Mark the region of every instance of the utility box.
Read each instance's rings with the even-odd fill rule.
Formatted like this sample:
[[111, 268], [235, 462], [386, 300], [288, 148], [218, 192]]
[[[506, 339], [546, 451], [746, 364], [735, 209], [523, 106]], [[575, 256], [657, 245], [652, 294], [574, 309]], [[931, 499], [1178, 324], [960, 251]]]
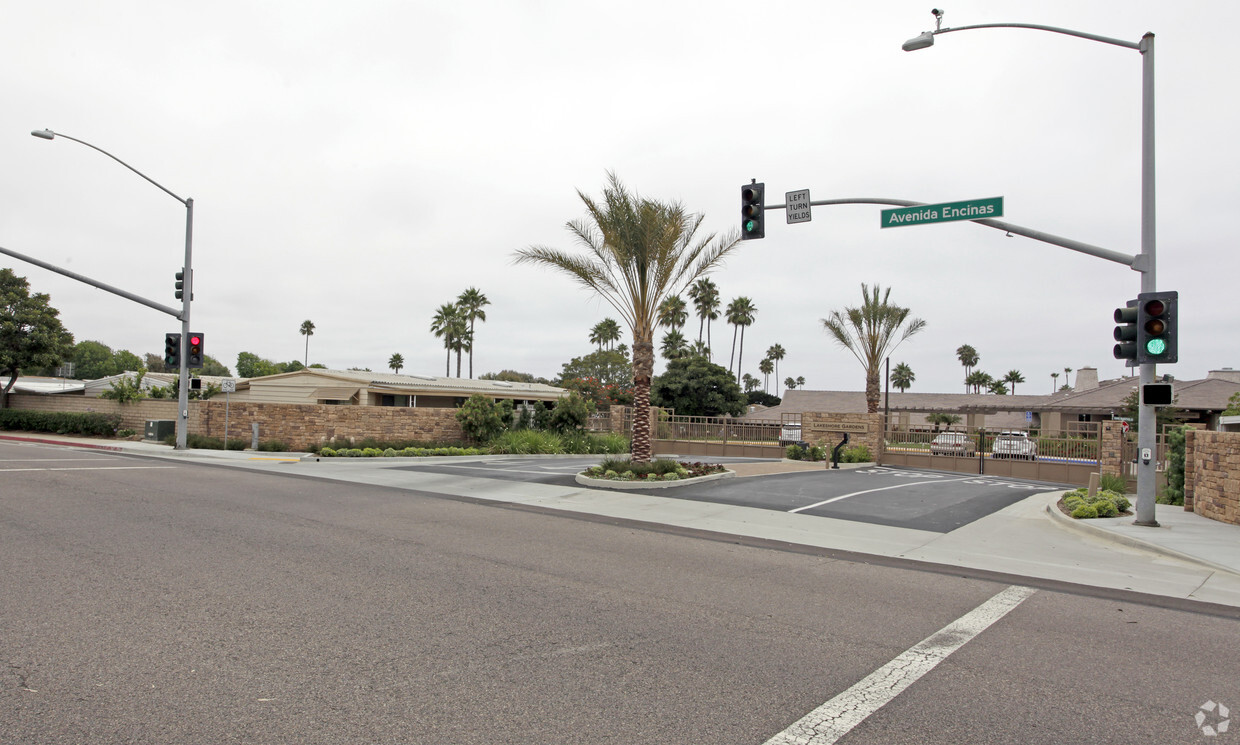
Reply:
[[166, 437], [175, 435], [176, 424], [175, 420], [147, 420], [145, 426], [145, 432], [144, 439], [152, 441], [163, 441]]

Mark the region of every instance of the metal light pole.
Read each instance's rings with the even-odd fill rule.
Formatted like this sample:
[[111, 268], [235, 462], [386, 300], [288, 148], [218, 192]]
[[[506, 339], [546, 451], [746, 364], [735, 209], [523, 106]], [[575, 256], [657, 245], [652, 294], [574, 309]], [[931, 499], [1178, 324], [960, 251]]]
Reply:
[[[1020, 28], [1048, 31], [1136, 50], [1142, 55], [1142, 96], [1141, 119], [1142, 146], [1141, 189], [1141, 252], [1130, 265], [1132, 269], [1141, 273], [1140, 292], [1156, 292], [1155, 152], [1154, 34], [1147, 32], [1138, 43], [1046, 25], [1017, 23], [980, 24], [953, 28], [940, 28], [943, 12], [937, 9], [932, 12], [936, 19], [936, 28], [907, 41], [902, 45], [903, 51], [914, 51], [932, 46], [937, 35], [956, 31], [991, 28]], [[1135, 525], [1158, 527], [1155, 517], [1156, 435], [1156, 410], [1141, 400], [1138, 411], [1138, 445], [1142, 455], [1137, 464], [1138, 497]], [[1139, 365], [1139, 381], [1142, 386], [1152, 383], [1156, 376], [1156, 366], [1153, 362]], [[1143, 457], [1148, 452], [1151, 458]]]
[[182, 324], [179, 375], [178, 412], [176, 431], [176, 449], [181, 450], [186, 449], [188, 416], [188, 353], [191, 303], [193, 286], [192, 255], [193, 199], [180, 197], [127, 163], [108, 152], [85, 141], [47, 129], [31, 131], [32, 136], [52, 141], [57, 136], [82, 144], [111, 158], [158, 188], [184, 205], [186, 209], [186, 227], [184, 253], [184, 269], [182, 305], [181, 311], [177, 316]]

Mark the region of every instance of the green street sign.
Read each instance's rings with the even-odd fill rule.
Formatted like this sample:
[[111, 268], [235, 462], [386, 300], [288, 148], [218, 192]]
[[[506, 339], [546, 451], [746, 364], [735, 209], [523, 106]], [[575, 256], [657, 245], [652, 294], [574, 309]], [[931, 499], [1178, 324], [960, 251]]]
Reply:
[[957, 221], [964, 221], [998, 217], [1003, 216], [1003, 196], [981, 199], [887, 209], [881, 211], [881, 228]]

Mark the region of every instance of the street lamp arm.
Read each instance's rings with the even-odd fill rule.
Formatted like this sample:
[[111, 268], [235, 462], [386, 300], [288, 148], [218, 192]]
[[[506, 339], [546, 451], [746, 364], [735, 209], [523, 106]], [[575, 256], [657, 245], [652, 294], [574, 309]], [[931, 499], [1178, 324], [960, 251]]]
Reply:
[[930, 33], [934, 35], [964, 30], [991, 28], [1022, 28], [1047, 31], [1105, 43], [1141, 51], [1141, 43], [1122, 40], [1104, 36], [1057, 27], [1037, 24], [1017, 23], [990, 23], [940, 29]]
[[77, 142], [97, 151], [116, 161], [183, 204], [188, 206], [186, 199], [183, 199], [143, 173], [109, 152], [82, 140], [47, 129], [42, 130], [35, 130], [31, 132], [32, 136], [50, 140], [57, 136]]

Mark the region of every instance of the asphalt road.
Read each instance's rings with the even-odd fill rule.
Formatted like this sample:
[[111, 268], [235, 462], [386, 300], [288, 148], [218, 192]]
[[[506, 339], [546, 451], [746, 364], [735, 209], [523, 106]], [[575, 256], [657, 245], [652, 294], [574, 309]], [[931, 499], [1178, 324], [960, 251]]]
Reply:
[[[1017, 587], [976, 577], [865, 563], [823, 551], [795, 551], [378, 487], [208, 466], [0, 443], [0, 589], [0, 743], [744, 743], [775, 742], [806, 714], [822, 732], [839, 722], [841, 743], [923, 743], [1206, 742], [1193, 717], [1207, 700], [1240, 707], [1236, 613], [1211, 615], [1112, 592], [1100, 597]], [[977, 614], [1015, 592], [1021, 600], [983, 625]], [[849, 725], [847, 714], [868, 707], [870, 717]]]

